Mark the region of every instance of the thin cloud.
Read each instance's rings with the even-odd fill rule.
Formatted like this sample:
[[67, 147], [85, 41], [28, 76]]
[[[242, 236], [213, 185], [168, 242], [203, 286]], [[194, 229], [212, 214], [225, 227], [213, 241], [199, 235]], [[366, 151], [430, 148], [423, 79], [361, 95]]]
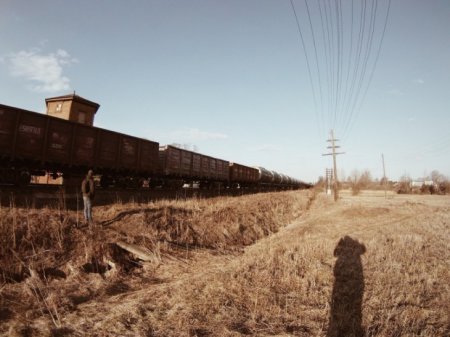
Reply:
[[188, 142], [200, 141], [215, 140], [220, 140], [227, 139], [228, 135], [222, 133], [205, 131], [194, 128], [186, 128], [174, 131], [170, 133], [170, 137], [179, 141]]
[[55, 52], [46, 54], [42, 53], [40, 49], [33, 49], [29, 51], [21, 51], [11, 54], [3, 59], [7, 65], [12, 76], [23, 79], [29, 83], [28, 87], [33, 91], [40, 92], [58, 92], [70, 89], [70, 79], [63, 74], [63, 67], [79, 62], [76, 58], [71, 57], [69, 53], [63, 49], [59, 49]]
[[413, 80], [413, 83], [417, 85], [421, 85], [425, 83], [425, 82], [424, 80], [420, 78], [417, 78]]

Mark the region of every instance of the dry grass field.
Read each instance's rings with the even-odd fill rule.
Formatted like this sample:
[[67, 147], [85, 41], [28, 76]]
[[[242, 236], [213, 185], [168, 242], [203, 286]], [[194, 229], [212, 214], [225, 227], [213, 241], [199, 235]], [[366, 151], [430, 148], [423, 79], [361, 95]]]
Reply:
[[389, 195], [385, 200], [383, 192], [362, 192], [358, 197], [344, 191], [338, 203], [312, 191], [295, 191], [203, 200], [165, 201], [143, 205], [119, 204], [94, 208], [96, 223], [92, 228], [80, 225], [80, 213], [54, 209], [39, 210], [11, 208], [0, 208], [0, 334], [8, 336], [372, 336], [450, 336], [450, 232], [450, 196]]

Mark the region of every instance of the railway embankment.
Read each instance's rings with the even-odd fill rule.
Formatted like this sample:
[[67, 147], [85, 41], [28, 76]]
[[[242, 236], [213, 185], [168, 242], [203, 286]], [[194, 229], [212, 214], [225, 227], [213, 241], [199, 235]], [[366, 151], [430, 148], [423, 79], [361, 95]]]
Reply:
[[[192, 198], [197, 199], [201, 199], [232, 196], [237, 197], [252, 194], [281, 190], [279, 189], [259, 188], [256, 186], [252, 188], [224, 188], [220, 189], [216, 188], [207, 189], [193, 188], [175, 188], [171, 189], [163, 188], [105, 188], [97, 187], [95, 197], [95, 204], [98, 206], [106, 206], [121, 203], [134, 203], [145, 204], [151, 202], [170, 199], [183, 200]], [[82, 197], [80, 187], [82, 178], [80, 179], [75, 186], [49, 185], [42, 185], [36, 184], [23, 187], [8, 185], [0, 185], [0, 205], [7, 208], [12, 206], [22, 208], [31, 208], [35, 209], [46, 208], [63, 209], [75, 211], [83, 207]]]
[[86, 225], [82, 218], [82, 210], [66, 210], [60, 202], [55, 207], [33, 208], [16, 207], [12, 204], [0, 207], [0, 277], [2, 286], [0, 300], [0, 333], [18, 333], [29, 330], [40, 336], [65, 331], [64, 317], [78, 310], [78, 306], [100, 302], [105, 298], [171, 280], [177, 281], [192, 262], [204, 254], [220, 257], [240, 255], [246, 247], [276, 232], [305, 212], [314, 198], [314, 191], [293, 191], [256, 194], [238, 197], [221, 197], [206, 199], [166, 200], [144, 203], [117, 203], [94, 208], [94, 224]]

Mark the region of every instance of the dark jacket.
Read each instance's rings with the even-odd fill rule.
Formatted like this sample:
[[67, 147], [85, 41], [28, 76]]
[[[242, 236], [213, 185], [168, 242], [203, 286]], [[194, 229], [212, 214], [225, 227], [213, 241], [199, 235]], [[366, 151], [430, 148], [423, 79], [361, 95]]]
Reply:
[[86, 177], [83, 181], [81, 187], [83, 196], [87, 196], [88, 197], [93, 198], [95, 194], [95, 187], [93, 178], [90, 178]]

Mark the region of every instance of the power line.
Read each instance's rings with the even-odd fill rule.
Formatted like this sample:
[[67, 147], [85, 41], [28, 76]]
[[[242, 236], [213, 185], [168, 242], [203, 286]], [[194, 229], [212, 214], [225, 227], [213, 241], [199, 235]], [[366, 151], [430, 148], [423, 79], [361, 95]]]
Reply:
[[[352, 57], [353, 51], [353, 38], [354, 16], [354, 0], [352, 0], [351, 5], [351, 11], [350, 32], [350, 46], [348, 56], [347, 70], [347, 74], [345, 84], [345, 89], [342, 101], [344, 105], [346, 103], [348, 94], [350, 74]], [[342, 119], [340, 120], [345, 121], [345, 117], [343, 116], [340, 118]], [[343, 115], [344, 115], [345, 110], [342, 109], [342, 115]]]
[[316, 62], [316, 66], [318, 74], [319, 89], [321, 105], [321, 117], [323, 121], [323, 95], [322, 91], [321, 74], [319, 64], [317, 51], [316, 42], [314, 31], [311, 19], [311, 17], [307, 0], [304, 0], [306, 7], [311, 31], [314, 49], [315, 56]]
[[[363, 86], [370, 54], [372, 48], [375, 22], [376, 16], [377, 0], [372, 0], [372, 7], [370, 21], [368, 27], [368, 31], [369, 31], [366, 43], [365, 54], [363, 58], [363, 62], [356, 94], [351, 108], [350, 117], [348, 121], [349, 123], [353, 115], [358, 102], [360, 99], [360, 93]], [[347, 124], [342, 132], [346, 132], [346, 128], [348, 128]]]
[[299, 21], [293, 2], [293, 0], [290, 0], [291, 6], [295, 17], [298, 30], [301, 40], [305, 57], [306, 59], [308, 71], [310, 82], [312, 88], [314, 104], [315, 105], [316, 119], [317, 121], [317, 110], [318, 112], [317, 105], [317, 101], [315, 91], [315, 87], [313, 81], [310, 64], [304, 40]]
[[362, 50], [365, 24], [365, 20], [366, 0], [364, 0], [360, 7], [359, 31], [357, 45], [355, 53], [355, 64], [351, 84], [350, 89], [350, 93], [348, 99], [346, 103], [345, 113], [345, 120], [347, 120], [349, 114], [355, 91], [355, 87], [359, 71], [361, 54]]
[[[339, 130], [345, 138], [351, 130], [357, 118], [371, 82], [378, 62], [385, 33], [392, 0], [388, 0], [388, 5], [385, 15], [384, 26], [380, 38], [377, 24], [381, 6], [378, 0], [359, 0], [361, 2], [336, 0], [318, 0], [314, 2], [304, 0], [303, 11], [297, 12], [294, 1], [290, 0], [308, 69], [308, 75], [313, 95], [316, 119], [319, 132], [325, 127]], [[304, 24], [309, 27], [302, 27], [300, 14], [304, 15]], [[377, 51], [375, 47], [379, 38]]]
[[330, 97], [331, 89], [331, 56], [330, 54], [331, 52], [329, 44], [330, 44], [329, 37], [329, 33], [328, 36], [328, 43], [327, 45], [327, 40], [325, 35], [324, 14], [322, 10], [321, 2], [320, 0], [318, 1], [322, 32], [322, 36], [326, 67], [325, 66], [326, 70], [327, 96], [328, 97], [327, 104], [327, 114], [328, 116], [328, 112], [331, 107], [331, 95]]
[[343, 46], [342, 16], [341, 1], [336, 0], [335, 3], [336, 14], [337, 48], [337, 58], [336, 91], [335, 114], [334, 118], [333, 127], [334, 129], [336, 126], [337, 119], [340, 114], [340, 106], [341, 88], [342, 80]]
[[[386, 31], [389, 15], [390, 14], [391, 0], [388, 1], [388, 6], [384, 22], [384, 25], [380, 41], [375, 59], [369, 78], [367, 85], [363, 94], [361, 102], [359, 108], [360, 109], [365, 98], [373, 78], [375, 71], [381, 52], [381, 50]], [[354, 124], [353, 124], [349, 126], [349, 130], [346, 134], [350, 133], [352, 129]], [[346, 137], [346, 135], [343, 136]]]
[[337, 73], [336, 69], [337, 69], [338, 60], [336, 60], [337, 50], [336, 41], [334, 36], [337, 35], [337, 31], [335, 35], [334, 23], [332, 12], [332, 5], [330, 0], [329, 5], [329, 11], [331, 38], [331, 44], [333, 53], [332, 64], [332, 93], [333, 93], [332, 97], [333, 103], [332, 114], [330, 122], [330, 126], [334, 128], [334, 122], [336, 118], [336, 112], [337, 107], [335, 103], [337, 99], [337, 84], [336, 86], [333, 84], [337, 83]]

